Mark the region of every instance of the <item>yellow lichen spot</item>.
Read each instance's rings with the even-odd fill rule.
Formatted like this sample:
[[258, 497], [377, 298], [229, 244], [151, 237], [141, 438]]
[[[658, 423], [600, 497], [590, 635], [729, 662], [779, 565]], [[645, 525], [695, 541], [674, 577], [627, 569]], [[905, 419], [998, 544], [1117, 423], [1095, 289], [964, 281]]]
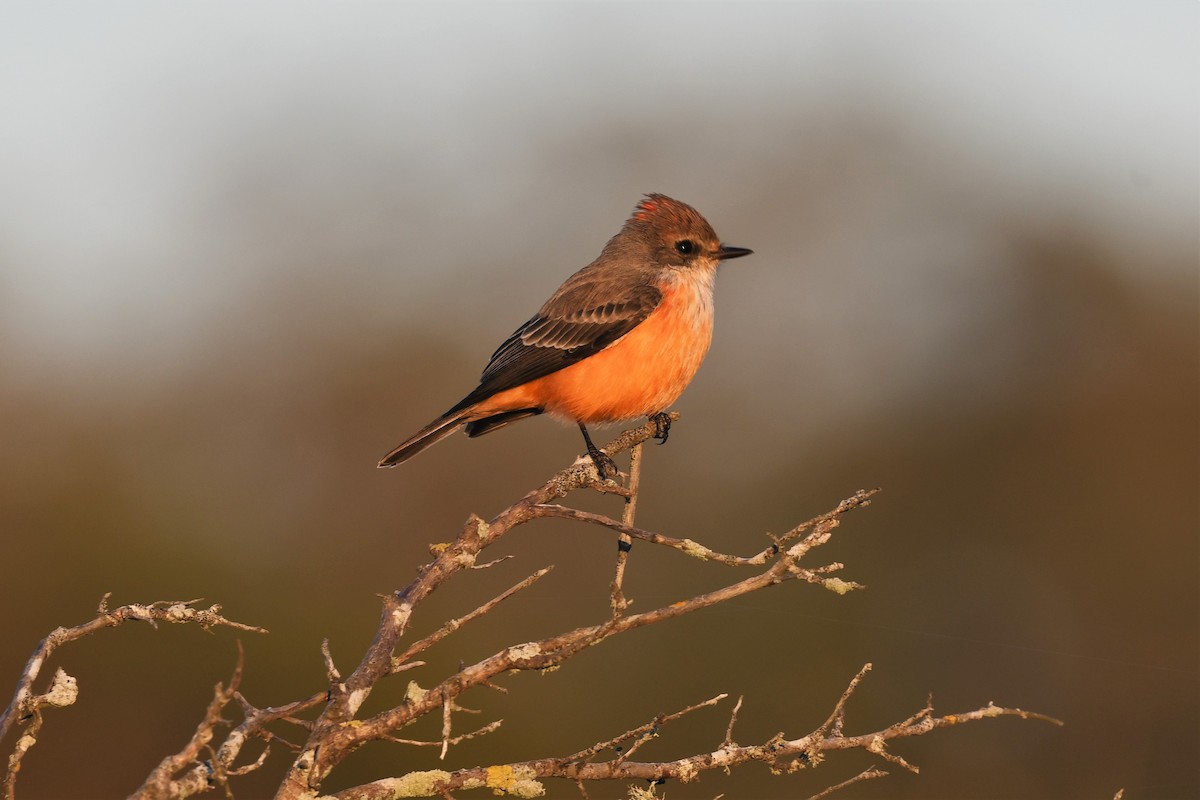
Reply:
[[842, 580], [833, 576], [832, 578], [826, 578], [823, 582], [823, 587], [840, 595], [844, 595], [856, 588], [853, 584]]
[[680, 767], [678, 773], [678, 778], [681, 782], [686, 783], [693, 781], [697, 778], [699, 771], [691, 761], [686, 761]]
[[670, 605], [671, 608], [680, 608], [686, 605], [686, 601], [678, 601]]
[[435, 556], [439, 555], [446, 551], [452, 544], [443, 541], [442, 543], [436, 543], [429, 545], [428, 549], [431, 554]]
[[515, 768], [509, 765], [487, 767], [486, 772], [486, 786], [492, 789], [495, 795], [509, 795], [522, 798], [531, 798], [544, 796], [544, 786], [536, 780], [536, 773], [528, 767], [519, 767]]
[[513, 781], [515, 770], [510, 765], [503, 765], [501, 766], [491, 766], [486, 769], [487, 776], [486, 785], [491, 788], [499, 790], [506, 791]]
[[682, 542], [681, 552], [698, 559], [707, 560], [710, 556], [712, 550], [690, 539], [684, 539]]

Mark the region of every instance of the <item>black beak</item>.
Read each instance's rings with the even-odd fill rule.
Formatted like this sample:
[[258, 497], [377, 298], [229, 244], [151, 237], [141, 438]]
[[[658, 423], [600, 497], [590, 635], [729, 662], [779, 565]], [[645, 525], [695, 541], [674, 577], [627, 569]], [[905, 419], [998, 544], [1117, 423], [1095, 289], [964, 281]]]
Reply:
[[718, 260], [724, 260], [742, 257], [754, 253], [750, 249], [722, 244], [715, 255]]

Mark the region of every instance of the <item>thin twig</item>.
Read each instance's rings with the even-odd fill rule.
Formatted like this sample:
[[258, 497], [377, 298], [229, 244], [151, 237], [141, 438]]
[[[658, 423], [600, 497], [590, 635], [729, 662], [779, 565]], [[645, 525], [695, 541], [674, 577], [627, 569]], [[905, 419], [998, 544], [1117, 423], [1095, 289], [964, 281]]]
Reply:
[[[474, 731], [454, 737], [448, 740], [449, 745], [453, 746], [462, 742], [488, 734], [498, 729], [502, 724], [503, 720], [496, 720]], [[417, 740], [388, 736], [382, 740], [394, 743], [415, 746], [442, 747], [447, 740], [431, 741]]]
[[734, 727], [737, 719], [738, 714], [743, 704], [744, 696], [739, 696], [732, 711], [727, 728], [725, 737], [722, 743], [722, 747], [727, 747], [734, 744], [732, 736]]
[[[868, 662], [856, 674], [842, 694], [830, 715], [818, 730], [838, 735], [842, 733], [846, 705], [852, 695], [868, 672], [872, 669], [872, 664]], [[928, 703], [926, 708], [930, 709]]]
[[[623, 531], [618, 535], [618, 549], [614, 577], [611, 587], [610, 605], [613, 618], [618, 617], [628, 608], [629, 602], [623, 594], [623, 581], [629, 553], [632, 546], [632, 540], [629, 534]], [[644, 443], [638, 443], [631, 450], [631, 459], [628, 486], [628, 494], [625, 498], [622, 523], [623, 528], [631, 528], [635, 520]]]
[[407, 662], [413, 656], [424, 651], [469, 622], [489, 612], [506, 599], [527, 588], [554, 569], [552, 565], [543, 568], [506, 590], [491, 600], [462, 617], [450, 620], [435, 632], [413, 644], [400, 655], [393, 658], [391, 672], [397, 672], [409, 668]]
[[554, 504], [541, 504], [532, 509], [539, 517], [555, 517], [596, 524], [620, 532], [622, 542], [636, 539], [650, 543], [669, 547], [699, 559], [715, 561], [733, 566], [761, 566], [767, 563], [770, 558], [778, 554], [779, 548], [772, 546], [750, 557], [740, 557], [726, 554], [715, 551], [689, 538], [676, 538], [638, 528], [623, 521], [618, 521], [604, 515]]
[[326, 638], [322, 640], [321, 648], [321, 652], [326, 673], [326, 677], [329, 685], [332, 686], [341, 682], [341, 676], [336, 666], [332, 657], [329, 640]]
[[597, 753], [607, 749], [614, 748], [622, 742], [633, 738], [640, 737], [662, 725], [680, 718], [696, 710], [714, 705], [726, 698], [728, 694], [721, 694], [707, 700], [658, 718], [651, 722], [630, 730], [606, 741], [595, 744], [584, 750], [560, 759], [564, 764], [569, 763], [587, 761]]
[[451, 707], [452, 703], [451, 699], [448, 695], [443, 703], [442, 745], [439, 759], [444, 760], [450, 745], [451, 721]]
[[532, 509], [538, 516], [562, 518], [591, 523], [615, 530], [625, 536], [672, 548], [698, 559], [715, 561], [732, 566], [762, 566], [780, 553], [783, 545], [815, 526], [826, 525], [854, 507], [869, 505], [870, 500], [879, 490], [873, 489], [860, 491], [840, 504], [837, 509], [804, 522], [774, 540], [772, 545], [750, 556], [742, 557], [718, 552], [689, 538], [678, 538], [636, 528], [627, 518], [620, 522], [607, 516], [554, 504], [539, 504]]
[[872, 767], [863, 772], [847, 780], [831, 786], [816, 794], [811, 796], [808, 800], [822, 800], [839, 791], [856, 783], [877, 778], [885, 777], [889, 774], [888, 772]]

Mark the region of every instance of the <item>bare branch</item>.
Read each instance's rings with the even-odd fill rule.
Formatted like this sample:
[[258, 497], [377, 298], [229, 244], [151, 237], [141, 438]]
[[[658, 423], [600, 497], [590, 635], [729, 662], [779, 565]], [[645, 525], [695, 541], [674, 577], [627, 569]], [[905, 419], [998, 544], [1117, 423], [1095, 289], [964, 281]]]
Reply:
[[342, 728], [329, 734], [339, 748], [355, 746], [364, 741], [378, 738], [408, 724], [417, 718], [438, 709], [446, 695], [456, 696], [468, 689], [509, 670], [538, 670], [556, 666], [582, 650], [595, 645], [612, 635], [670, 619], [793, 579], [801, 579], [830, 588], [830, 581], [837, 581], [838, 586], [852, 588], [858, 584], [823, 577], [838, 564], [815, 570], [799, 567], [795, 562], [797, 556], [826, 541], [836, 522], [835, 518], [819, 524], [804, 538], [785, 551], [771, 567], [759, 574], [716, 590], [643, 613], [612, 619], [602, 624], [580, 628], [542, 640], [509, 647], [482, 661], [464, 668], [447, 680], [401, 706], [385, 711], [350, 728]]
[[[311, 723], [295, 718], [295, 715], [317, 706], [327, 701], [329, 693], [326, 689], [307, 698], [273, 708], [255, 709], [238, 694], [238, 698], [242, 705], [245, 718], [226, 738], [217, 751], [217, 760], [229, 770], [250, 737], [257, 736], [268, 741], [285, 741], [266, 730], [266, 725], [278, 721], [286, 721], [311, 730]], [[293, 749], [299, 749], [298, 745], [288, 745]]]
[[115, 627], [128, 620], [140, 620], [155, 625], [160, 622], [180, 624], [193, 623], [206, 630], [220, 626], [258, 633], [266, 633], [266, 629], [229, 620], [220, 615], [221, 605], [213, 605], [204, 610], [192, 607], [200, 600], [182, 601], [160, 601], [148, 605], [132, 604], [109, 610], [106, 602], [110, 594], [106, 594], [100, 604], [97, 617], [90, 621], [73, 627], [55, 629], [41, 641], [27, 663], [10, 704], [0, 717], [0, 741], [5, 737], [16, 719], [26, 717], [31, 713], [32, 685], [37, 678], [43, 665], [57, 649], [63, 645], [106, 628]]
[[[850, 737], [825, 731], [832, 721], [843, 717], [845, 701], [853, 694], [867, 670], [863, 669], [854, 678], [826, 722], [806, 736], [788, 740], [781, 735], [755, 746], [724, 744], [716, 750], [666, 762], [632, 762], [624, 755], [605, 762], [594, 762], [585, 759], [636, 734], [643, 738], [657, 726], [644, 726], [565, 758], [551, 758], [511, 763], [502, 767], [472, 768], [449, 772], [410, 773], [402, 778], [386, 779], [344, 790], [332, 796], [337, 800], [380, 800], [384, 798], [437, 796], [448, 791], [481, 788], [539, 797], [545, 790], [540, 781], [555, 778], [577, 782], [600, 780], [692, 781], [705, 771], [728, 768], [752, 761], [766, 762], [775, 772], [791, 772], [819, 764], [823, 753], [837, 750], [862, 749], [916, 769], [885, 748], [892, 740], [922, 735], [941, 727], [1002, 716], [1036, 719], [1062, 724], [1051, 718], [1017, 709], [989, 706], [969, 712], [935, 717], [923, 710], [908, 719], [878, 731]], [[871, 769], [816, 796], [822, 797], [854, 783], [887, 775], [886, 771]], [[716, 698], [683, 711], [675, 716], [715, 702]]]
[[[297, 757], [277, 797], [286, 800], [307, 797], [336, 764], [363, 741], [356, 731], [348, 736], [346, 724], [352, 721], [378, 681], [392, 672], [395, 646], [407, 629], [415, 608], [433, 591], [456, 573], [475, 564], [479, 554], [515, 527], [534, 518], [533, 506], [552, 502], [577, 489], [607, 486], [598, 476], [594, 465], [589, 458], [581, 458], [487, 522], [472, 514], [458, 538], [452, 543], [438, 549], [436, 556], [407, 587], [384, 598], [379, 627], [375, 638], [357, 668], [332, 695], [315, 726], [304, 749]], [[655, 435], [657, 425], [650, 422], [624, 432], [603, 448], [611, 456], [615, 456]], [[396, 728], [375, 731], [376, 738]]]
[[77, 680], [59, 667], [56, 672], [48, 689], [44, 694], [31, 696], [27, 704], [29, 721], [24, 733], [18, 740], [8, 761], [3, 784], [5, 800], [13, 800], [15, 793], [15, 783], [23, 758], [36, 743], [43, 722], [41, 711], [43, 707], [65, 707], [73, 704], [78, 696]]
[[110, 593], [101, 598], [95, 618], [78, 626], [56, 628], [41, 641], [27, 662], [11, 701], [0, 717], [0, 742], [17, 722], [25, 723], [25, 729], [9, 758], [4, 780], [5, 798], [12, 800], [15, 782], [23, 757], [36, 742], [42, 725], [41, 710], [46, 707], [61, 707], [73, 704], [79, 693], [75, 679], [59, 668], [47, 692], [39, 694], [34, 693], [33, 686], [47, 660], [62, 646], [106, 628], [115, 627], [128, 620], [145, 621], [156, 627], [158, 623], [195, 624], [206, 630], [220, 626], [265, 634], [265, 629], [228, 620], [220, 614], [221, 606], [213, 605], [206, 609], [194, 608], [200, 600], [178, 601], [161, 601], [148, 604], [131, 604], [109, 610], [108, 605]]
[[[433, 557], [406, 588], [384, 596], [376, 636], [353, 671], [344, 677], [334, 663], [328, 639], [320, 646], [328, 687], [306, 698], [272, 708], [257, 709], [236, 690], [242, 674], [242, 650], [228, 688], [218, 684], [204, 717], [182, 751], [164, 758], [133, 796], [138, 800], [174, 800], [219, 787], [231, 798], [230, 778], [260, 768], [276, 742], [294, 751], [293, 762], [277, 792], [277, 800], [318, 800], [322, 781], [352, 752], [373, 740], [437, 748], [444, 760], [452, 745], [499, 730], [500, 719], [464, 734], [453, 735], [453, 713], [482, 713], [460, 704], [466, 692], [479, 687], [507, 692], [497, 681], [511, 671], [551, 669], [613, 636], [671, 619], [792, 580], [801, 580], [840, 594], [862, 586], [835, 576], [842, 564], [801, 565], [810, 552], [828, 542], [846, 512], [869, 503], [877, 490], [861, 490], [831, 510], [772, 538], [769, 546], [745, 558], [718, 552], [691, 539], [670, 537], [635, 527], [644, 442], [658, 431], [653, 422], [624, 432], [604, 448], [610, 456], [632, 449], [626, 486], [600, 479], [590, 458], [580, 458], [489, 520], [471, 514], [455, 540], [430, 547]], [[482, 561], [483, 552], [522, 524], [545, 517], [569, 519], [617, 531], [619, 544], [607, 619], [534, 641], [511, 645], [471, 665], [463, 664], [426, 690], [412, 680], [402, 702], [361, 719], [358, 714], [377, 683], [390, 676], [425, 664], [416, 657], [544, 577], [553, 567], [543, 568], [463, 616], [450, 620], [397, 654], [397, 647], [422, 601], [455, 575], [498, 565], [510, 556]], [[343, 800], [379, 800], [403, 797], [453, 797], [455, 792], [486, 787], [499, 794], [538, 796], [545, 792], [542, 780], [560, 779], [572, 782], [586, 799], [586, 781], [690, 781], [707, 771], [759, 760], [778, 773], [818, 766], [829, 752], [859, 748], [915, 772], [917, 768], [889, 749], [893, 741], [953, 725], [1004, 715], [1058, 722], [1044, 715], [991, 705], [961, 714], [935, 717], [931, 699], [915, 714], [880, 731], [852, 736], [845, 733], [847, 708], [872, 665], [866, 664], [851, 680], [822, 724], [806, 735], [789, 740], [782, 732], [758, 744], [743, 746], [734, 742], [734, 730], [744, 698], [737, 698], [716, 749], [662, 762], [636, 762], [632, 757], [668, 723], [727, 698], [724, 694], [655, 719], [570, 755], [448, 771], [415, 772], [346, 789], [334, 796]], [[17, 717], [27, 726], [8, 763], [5, 800], [10, 800], [22, 757], [36, 741], [44, 706], [69, 705], [75, 698], [74, 680], [60, 670], [48, 691], [36, 696], [31, 689], [45, 660], [62, 643], [130, 618], [262, 630], [223, 619], [218, 606], [196, 610], [194, 601], [108, 608], [105, 596], [96, 619], [79, 627], [54, 631], [33, 655], [3, 720], [2, 735]], [[661, 607], [631, 615], [623, 584], [633, 538], [732, 567], [755, 567], [750, 576]], [[560, 505], [558, 501], [580, 488], [624, 498], [621, 520]], [[398, 737], [396, 732], [440, 710], [441, 730], [436, 742]], [[240, 705], [244, 719], [216, 746], [211, 744], [231, 699]], [[814, 796], [821, 799], [854, 784], [888, 774], [873, 767]], [[304, 744], [292, 744], [278, 732], [286, 723], [305, 732]], [[253, 737], [265, 742], [256, 759], [244, 761], [241, 755]], [[319, 707], [315, 720], [299, 716]]]

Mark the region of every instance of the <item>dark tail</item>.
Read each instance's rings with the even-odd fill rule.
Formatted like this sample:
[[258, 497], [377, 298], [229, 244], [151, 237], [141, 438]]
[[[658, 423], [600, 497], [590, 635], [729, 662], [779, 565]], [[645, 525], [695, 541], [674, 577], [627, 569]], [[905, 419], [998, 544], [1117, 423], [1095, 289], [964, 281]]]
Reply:
[[459, 426], [465, 423], [467, 435], [473, 438], [490, 432], [523, 418], [543, 413], [542, 408], [531, 408], [509, 411], [478, 419], [471, 420], [471, 407], [463, 408], [455, 407], [425, 427], [393, 450], [379, 462], [378, 467], [383, 468], [395, 466], [406, 461], [441, 440], [455, 432]]
[[435, 420], [395, 448], [378, 463], [379, 468], [393, 467], [404, 462], [455, 432], [468, 415], [465, 410], [451, 411]]
[[543, 408], [528, 408], [505, 412], [481, 419], [468, 422], [465, 427], [465, 431], [469, 438], [474, 438], [498, 429], [518, 420], [543, 413]]

